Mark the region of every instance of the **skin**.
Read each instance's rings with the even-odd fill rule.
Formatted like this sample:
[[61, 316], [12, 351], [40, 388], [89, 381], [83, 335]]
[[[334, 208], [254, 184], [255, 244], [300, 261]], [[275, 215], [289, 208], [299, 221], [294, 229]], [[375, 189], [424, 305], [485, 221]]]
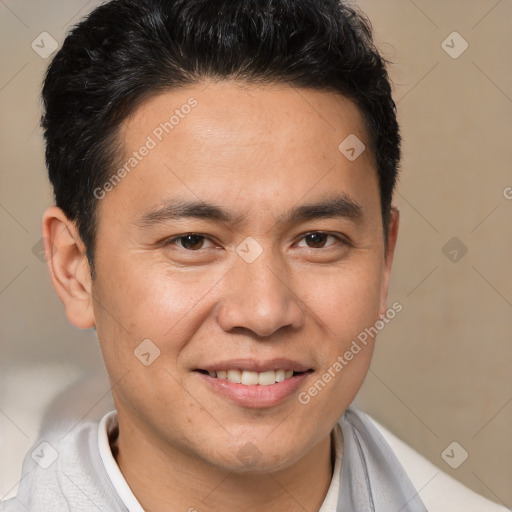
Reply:
[[[48, 208], [43, 220], [51, 277], [71, 323], [82, 328], [95, 326], [111, 384], [120, 425], [118, 465], [144, 510], [252, 511], [319, 510], [332, 478], [330, 432], [362, 386], [375, 344], [371, 342], [306, 405], [299, 402], [296, 393], [307, 390], [347, 349], [358, 334], [385, 314], [390, 273], [398, 228], [398, 211], [393, 207], [387, 247], [385, 251], [377, 174], [362, 116], [354, 103], [337, 94], [273, 85], [258, 86], [226, 81], [200, 84], [151, 97], [123, 123], [121, 133], [126, 159], [144, 143], [149, 134], [192, 96], [199, 104], [100, 202], [95, 261], [96, 276], [92, 282], [84, 248], [74, 224], [56, 207]], [[299, 361], [313, 370], [291, 396], [272, 407], [254, 408], [243, 406], [213, 391], [195, 370], [213, 362], [238, 358], [266, 361], [277, 356]], [[246, 216], [236, 223], [194, 218], [173, 219], [143, 227], [136, 224], [145, 213], [177, 198], [215, 203], [232, 214]], [[341, 195], [348, 196], [362, 208], [359, 220], [341, 217], [319, 218], [298, 222], [283, 222], [281, 218], [294, 207]], [[352, 163], [338, 150], [338, 144], [353, 132], [368, 148]], [[160, 349], [160, 355], [147, 367], [133, 354], [137, 346], [148, 338]], [[249, 264], [235, 250], [248, 236], [254, 238], [264, 252]], [[191, 247], [176, 236], [198, 232], [207, 238]], [[249, 446], [257, 455], [250, 464], [239, 457], [239, 450]], [[304, 236], [313, 231], [334, 235], [313, 239]]]

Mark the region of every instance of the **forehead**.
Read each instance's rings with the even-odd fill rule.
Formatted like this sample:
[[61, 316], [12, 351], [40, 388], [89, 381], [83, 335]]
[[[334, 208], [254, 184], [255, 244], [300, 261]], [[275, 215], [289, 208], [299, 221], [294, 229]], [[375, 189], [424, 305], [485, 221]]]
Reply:
[[285, 194], [296, 201], [315, 190], [323, 197], [334, 188], [343, 193], [375, 191], [377, 180], [373, 156], [367, 149], [355, 160], [350, 160], [343, 152], [343, 140], [359, 141], [369, 148], [369, 142], [362, 114], [353, 102], [338, 94], [280, 85], [254, 85], [237, 82], [222, 81], [215, 83], [203, 83], [159, 94], [144, 102], [124, 122], [120, 133], [124, 151], [120, 161], [134, 163], [129, 175], [116, 188], [115, 193], [137, 194], [138, 202], [153, 202], [166, 191], [184, 194], [195, 200], [215, 196], [225, 202], [234, 199], [249, 205], [256, 200], [261, 207], [264, 200], [273, 208]]
[[137, 144], [141, 134], [152, 134], [158, 141], [171, 133], [176, 142], [188, 142], [227, 147], [233, 150], [232, 143], [235, 136], [238, 143], [271, 143], [274, 149], [302, 149], [301, 153], [315, 148], [309, 144], [303, 146], [303, 142], [317, 142], [316, 148], [322, 150], [326, 149], [337, 156], [339, 138], [344, 135], [355, 134], [362, 139], [367, 139], [362, 113], [352, 101], [339, 94], [278, 84], [257, 85], [234, 81], [222, 81], [217, 83], [206, 82], [159, 94], [143, 102], [123, 124], [122, 135], [126, 142]]

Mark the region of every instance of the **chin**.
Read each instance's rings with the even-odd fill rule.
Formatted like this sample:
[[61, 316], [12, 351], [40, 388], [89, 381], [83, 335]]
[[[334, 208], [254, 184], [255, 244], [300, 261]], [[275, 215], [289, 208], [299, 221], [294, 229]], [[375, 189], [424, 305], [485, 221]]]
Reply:
[[253, 446], [248, 448], [242, 448], [234, 459], [229, 454], [230, 458], [226, 457], [218, 461], [218, 466], [226, 471], [240, 475], [256, 476], [280, 471], [292, 466], [295, 461], [288, 453], [278, 454], [264, 454], [255, 450]]
[[213, 464], [223, 470], [239, 474], [256, 474], [274, 472], [286, 469], [291, 466], [301, 458], [307, 451], [306, 446], [301, 451], [301, 446], [297, 439], [291, 446], [284, 439], [270, 443], [267, 435], [259, 437], [257, 441], [241, 441], [237, 443], [232, 443], [221, 451], [216, 450], [214, 454], [210, 453], [208, 457]]

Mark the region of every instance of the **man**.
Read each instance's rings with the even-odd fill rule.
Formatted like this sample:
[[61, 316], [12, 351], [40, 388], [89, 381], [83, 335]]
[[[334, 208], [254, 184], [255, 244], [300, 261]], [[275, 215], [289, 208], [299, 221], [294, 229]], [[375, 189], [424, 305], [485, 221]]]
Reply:
[[400, 310], [401, 304], [387, 305], [388, 286], [400, 215], [391, 203], [400, 154], [398, 126], [385, 64], [372, 42], [369, 24], [355, 9], [334, 0], [213, 1], [209, 0], [115, 0], [102, 5], [70, 33], [49, 68], [43, 90], [47, 166], [57, 202], [44, 213], [43, 230], [52, 281], [71, 323], [80, 328], [95, 327], [111, 385], [115, 408], [98, 423], [81, 421], [59, 440], [42, 446], [58, 455], [47, 465], [27, 456], [18, 497], [4, 504], [4, 510], [57, 511], [176, 511], [426, 511], [425, 503], [394, 453], [368, 417], [349, 406], [363, 382], [371, 360], [376, 332]]

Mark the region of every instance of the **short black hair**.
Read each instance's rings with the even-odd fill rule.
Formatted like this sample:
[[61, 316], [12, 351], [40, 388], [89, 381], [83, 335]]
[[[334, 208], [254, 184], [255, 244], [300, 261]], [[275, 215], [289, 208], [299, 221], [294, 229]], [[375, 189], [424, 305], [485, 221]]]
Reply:
[[400, 136], [387, 68], [388, 63], [374, 46], [370, 20], [356, 8], [341, 0], [113, 0], [98, 7], [70, 31], [47, 70], [42, 91], [44, 112], [41, 121], [46, 142], [46, 162], [56, 204], [76, 223], [94, 276], [94, 249], [97, 224], [97, 198], [93, 191], [107, 182], [114, 172], [122, 144], [118, 136], [121, 123], [144, 100], [162, 92], [204, 81], [230, 79], [259, 84], [283, 84], [341, 94], [354, 102], [363, 114], [377, 168], [384, 233], [387, 237], [393, 191], [396, 183], [400, 153]]

